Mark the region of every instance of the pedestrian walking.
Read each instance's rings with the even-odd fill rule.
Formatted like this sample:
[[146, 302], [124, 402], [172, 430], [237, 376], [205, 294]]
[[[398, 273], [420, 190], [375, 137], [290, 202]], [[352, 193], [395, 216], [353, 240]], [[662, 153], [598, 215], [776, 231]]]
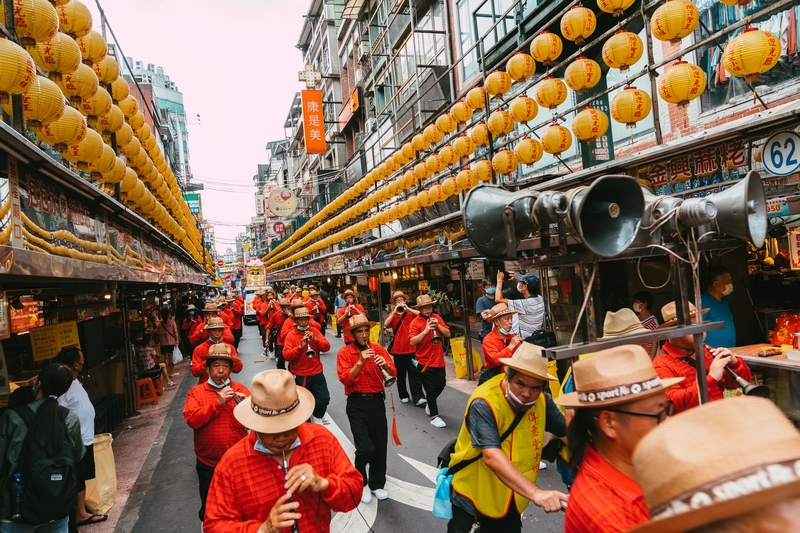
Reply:
[[179, 335], [177, 325], [170, 310], [163, 310], [161, 319], [158, 323], [156, 330], [159, 338], [160, 351], [164, 357], [168, 376], [171, 378], [180, 374], [174, 372], [173, 354], [175, 348], [179, 343]]
[[283, 357], [289, 364], [289, 370], [294, 377], [298, 385], [308, 389], [314, 397], [315, 405], [310, 422], [321, 424], [330, 400], [330, 395], [323, 369], [320, 354], [330, 350], [330, 344], [318, 328], [310, 325], [311, 316], [306, 307], [302, 306], [294, 309], [294, 324], [286, 336], [284, 343]]
[[336, 295], [334, 299], [334, 318], [336, 318], [335, 331], [337, 339], [342, 337], [342, 327], [339, 321], [338, 316], [339, 310], [345, 306], [346, 302], [342, 295], [342, 290], [339, 286], [336, 289]]
[[422, 384], [427, 398], [426, 412], [431, 418], [431, 425], [438, 428], [446, 428], [446, 423], [439, 415], [437, 399], [446, 386], [446, 378], [444, 356], [442, 340], [450, 337], [450, 329], [438, 314], [433, 313], [434, 300], [427, 294], [423, 294], [417, 297], [417, 304], [415, 308], [419, 311], [419, 315], [411, 322], [409, 334], [411, 345], [416, 347], [416, 358], [418, 365], [422, 365], [420, 371]]
[[[411, 402], [417, 406], [424, 406], [427, 402], [424, 395], [420, 375], [415, 363], [416, 348], [410, 344], [410, 324], [419, 315], [419, 311], [407, 306], [408, 296], [401, 291], [396, 291], [392, 296], [392, 302], [395, 306], [384, 322], [384, 327], [392, 329], [394, 336], [388, 351], [393, 356], [395, 366], [397, 370], [397, 387], [401, 402], [409, 403], [409, 389]], [[408, 388], [405, 382], [408, 377]]]

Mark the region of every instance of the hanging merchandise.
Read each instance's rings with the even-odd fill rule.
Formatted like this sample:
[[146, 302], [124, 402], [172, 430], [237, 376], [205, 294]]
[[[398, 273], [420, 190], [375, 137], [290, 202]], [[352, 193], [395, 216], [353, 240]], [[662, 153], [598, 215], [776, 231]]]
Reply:
[[491, 113], [489, 117], [487, 126], [489, 131], [496, 137], [510, 133], [514, 128], [514, 120], [509, 112], [499, 109]]
[[596, 15], [589, 9], [578, 5], [572, 7], [562, 18], [560, 22], [560, 27], [563, 37], [568, 40], [574, 41], [576, 45], [581, 46], [585, 43], [585, 39], [591, 36], [596, 28]]
[[473, 111], [469, 104], [463, 99], [456, 102], [452, 107], [450, 113], [457, 122], [465, 122], [470, 121], [472, 117]]
[[626, 124], [629, 128], [635, 127], [637, 122], [645, 118], [649, 115], [651, 108], [651, 101], [649, 95], [645, 92], [633, 86], [627, 86], [614, 97], [611, 103], [611, 116], [615, 121]]
[[748, 28], [728, 42], [722, 55], [722, 64], [727, 72], [738, 77], [744, 77], [746, 82], [751, 84], [759, 80], [760, 74], [768, 71], [776, 65], [782, 49], [779, 38], [775, 34], [754, 28]]
[[567, 89], [565, 85], [561, 80], [549, 76], [535, 87], [535, 97], [538, 104], [551, 110], [555, 110], [560, 105], [566, 101], [567, 95]]
[[602, 58], [605, 64], [611, 68], [618, 69], [624, 72], [641, 59], [643, 52], [643, 44], [640, 38], [635, 33], [619, 30], [605, 42], [602, 49]]
[[565, 70], [564, 81], [571, 89], [582, 94], [594, 87], [599, 83], [601, 76], [601, 69], [598, 63], [583, 56], [579, 56], [574, 62], [569, 64]]
[[592, 107], [586, 107], [576, 115], [572, 122], [572, 130], [576, 138], [586, 142], [593, 143], [607, 132], [609, 125], [609, 120], [606, 114], [602, 111]]
[[540, 142], [534, 139], [527, 137], [523, 137], [517, 144], [514, 149], [514, 154], [519, 162], [528, 165], [538, 162], [543, 157], [543, 148]]
[[523, 124], [525, 124], [536, 117], [538, 113], [538, 106], [535, 100], [523, 94], [512, 100], [509, 105], [509, 112], [514, 120]]
[[504, 149], [497, 152], [492, 158], [492, 168], [499, 174], [509, 174], [513, 172], [517, 169], [518, 163], [517, 159], [513, 152], [507, 149]]
[[706, 76], [701, 67], [682, 61], [678, 61], [667, 67], [662, 75], [658, 78], [658, 91], [661, 98], [670, 103], [676, 104], [681, 107], [685, 107], [692, 100], [699, 97], [704, 92], [706, 85]]
[[557, 157], [571, 147], [572, 143], [572, 136], [567, 128], [555, 123], [547, 128], [541, 136], [541, 143], [544, 151]]
[[485, 122], [479, 122], [470, 130], [469, 135], [474, 142], [477, 146], [487, 146], [490, 142], [490, 133], [488, 127]]
[[512, 80], [508, 73], [503, 71], [496, 70], [487, 76], [485, 84], [486, 86], [486, 91], [493, 97], [499, 97], [511, 90]]
[[538, 36], [533, 39], [530, 48], [531, 54], [534, 60], [540, 62], [546, 66], [550, 66], [551, 62], [557, 60], [563, 50], [563, 44], [561, 38], [557, 35], [543, 30]]
[[597, 0], [598, 8], [602, 11], [608, 13], [612, 13], [615, 18], [623, 15], [624, 11], [625, 10], [632, 6], [635, 0]]
[[668, 41], [672, 44], [679, 44], [682, 39], [692, 34], [697, 26], [699, 19], [699, 13], [697, 8], [694, 3], [689, 0], [668, 0], [654, 12], [650, 22], [651, 26], [651, 32], [654, 38], [663, 41]]
[[468, 92], [465, 99], [467, 103], [473, 110], [477, 109], [481, 109], [485, 107], [485, 92], [483, 87], [478, 86], [471, 89]]
[[534, 59], [529, 55], [523, 52], [518, 51], [510, 58], [506, 64], [506, 71], [513, 81], [518, 82], [526, 80], [535, 72], [536, 66]]

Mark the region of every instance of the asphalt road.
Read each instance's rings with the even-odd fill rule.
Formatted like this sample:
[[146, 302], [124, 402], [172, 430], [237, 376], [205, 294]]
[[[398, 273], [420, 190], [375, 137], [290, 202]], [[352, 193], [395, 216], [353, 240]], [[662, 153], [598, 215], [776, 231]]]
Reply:
[[[426, 533], [446, 531], [446, 522], [433, 516], [429, 505], [433, 494], [436, 457], [446, 443], [457, 436], [468, 395], [447, 387], [439, 401], [440, 413], [448, 426], [442, 429], [432, 427], [422, 408], [400, 403], [396, 391], [394, 397], [401, 446], [390, 445], [388, 452], [388, 500], [359, 506], [357, 511], [334, 517], [332, 528], [333, 533], [389, 532]], [[142, 443], [153, 448], [128, 503], [116, 531], [139, 533], [172, 532], [197, 532], [201, 525], [198, 517], [199, 497], [191, 430], [182, 417], [183, 403], [175, 401], [171, 407], [156, 443]], [[332, 345], [331, 353], [322, 356], [332, 400], [326, 418], [328, 428], [336, 434], [346, 450], [352, 450], [350, 429], [345, 412], [345, 395], [335, 373], [335, 355], [344, 342], [334, 337], [328, 329], [328, 337]], [[233, 378], [249, 387], [253, 376], [261, 371], [275, 367], [274, 361], [262, 358], [257, 327], [245, 326], [239, 352], [244, 364], [244, 370]], [[563, 514], [547, 514], [531, 504], [523, 516], [523, 531], [548, 532], [563, 532]], [[538, 485], [543, 488], [565, 490], [554, 465], [540, 473]], [[192, 376], [183, 380], [179, 394], [185, 396], [196, 381]], [[391, 418], [391, 400], [387, 395], [387, 413]]]

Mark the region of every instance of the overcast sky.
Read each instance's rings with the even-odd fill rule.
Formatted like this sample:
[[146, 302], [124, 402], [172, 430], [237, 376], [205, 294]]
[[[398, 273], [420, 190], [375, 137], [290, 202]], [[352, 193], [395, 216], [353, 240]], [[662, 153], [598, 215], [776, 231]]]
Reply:
[[[196, 183], [210, 180], [202, 197], [203, 213], [206, 219], [241, 224], [237, 226], [215, 225], [218, 252], [223, 253], [227, 247], [233, 247], [233, 240], [255, 214], [253, 177], [257, 172], [257, 164], [267, 162], [265, 148], [267, 141], [284, 138], [283, 125], [294, 93], [303, 87], [297, 80], [297, 72], [303, 69], [302, 53], [295, 47], [310, 0], [137, 0], [133, 1], [99, 0], [125, 56], [161, 67], [183, 94], [188, 119], [190, 162]], [[82, 0], [94, 14], [94, 29], [100, 32], [100, 16], [95, 0]], [[198, 113], [201, 125], [191, 124]], [[107, 40], [113, 44], [111, 33], [107, 31]]]

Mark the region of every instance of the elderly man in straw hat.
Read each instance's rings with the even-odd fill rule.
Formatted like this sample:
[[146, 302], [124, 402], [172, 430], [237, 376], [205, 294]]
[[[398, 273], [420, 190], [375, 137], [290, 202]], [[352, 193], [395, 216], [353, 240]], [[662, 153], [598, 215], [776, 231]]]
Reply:
[[199, 316], [199, 312], [194, 304], [188, 304], [184, 312], [184, 316], [181, 323], [182, 337], [184, 337], [186, 343], [187, 343], [193, 347], [190, 340], [192, 335], [196, 329], [204, 327], [205, 324], [203, 318]]
[[268, 339], [270, 344], [274, 342], [275, 346], [275, 356], [277, 363], [277, 368], [281, 369], [285, 369], [285, 359], [283, 358], [284, 338], [279, 339], [279, 333], [287, 319], [291, 316], [291, 301], [285, 298], [280, 300], [280, 312], [273, 312], [270, 317], [265, 329], [265, 333]]
[[370, 503], [373, 492], [378, 500], [384, 500], [389, 497], [385, 490], [387, 457], [388, 429], [384, 402], [385, 398], [383, 370], [393, 376], [397, 372], [387, 352], [381, 345], [369, 342], [370, 328], [376, 324], [369, 321], [365, 315], [356, 315], [351, 320], [347, 330], [354, 339], [353, 343], [340, 349], [337, 356], [337, 372], [339, 380], [344, 384], [347, 401], [346, 411], [356, 447], [355, 466], [363, 477], [362, 502]]
[[314, 288], [309, 290], [309, 299], [305, 301], [306, 307], [311, 315], [311, 317], [321, 323], [324, 316], [327, 311], [327, 308], [318, 291]]
[[548, 393], [543, 391], [544, 382], [557, 380], [547, 372], [547, 360], [542, 356], [541, 347], [524, 342], [511, 358], [502, 358], [501, 362], [505, 367], [505, 374], [498, 375], [478, 387], [468, 400], [465, 417], [449, 462], [449, 471], [453, 473], [451, 496], [453, 517], [448, 524], [448, 533], [469, 533], [476, 521], [484, 533], [505, 533], [521, 531], [521, 514], [531, 501], [548, 512], [560, 511], [568, 496], [560, 492], [541, 490], [536, 484], [545, 432], [551, 432], [561, 439], [565, 434], [566, 428], [563, 416]]
[[503, 372], [503, 366], [499, 360], [503, 358], [510, 358], [524, 340], [520, 337], [511, 333], [513, 318], [516, 312], [509, 309], [505, 302], [493, 306], [485, 315], [485, 320], [493, 325], [492, 331], [483, 338], [482, 344], [484, 356], [484, 367], [481, 372], [478, 385], [480, 385], [499, 374]]
[[[389, 314], [384, 323], [384, 328], [391, 328], [394, 334], [393, 340], [389, 350], [394, 359], [394, 363], [397, 369], [397, 387], [401, 402], [409, 403], [409, 388], [411, 395], [411, 402], [415, 405], [420, 407], [425, 405], [427, 401], [424, 396], [421, 380], [418, 369], [413, 365], [416, 349], [410, 343], [410, 324], [420, 312], [406, 305], [409, 297], [399, 290], [392, 295], [391, 300], [395, 307]], [[406, 383], [406, 377], [408, 377], [408, 389]]]
[[355, 293], [350, 289], [348, 289], [343, 292], [342, 296], [345, 301], [345, 305], [339, 308], [337, 315], [337, 323], [340, 331], [344, 331], [344, 341], [346, 346], [353, 342], [353, 338], [349, 333], [343, 330], [349, 328], [351, 317], [361, 314], [366, 314], [364, 308], [359, 304], [355, 302]]
[[446, 423], [439, 415], [437, 399], [446, 386], [445, 366], [442, 339], [450, 337], [450, 329], [439, 314], [433, 313], [434, 300], [427, 293], [417, 296], [417, 304], [415, 308], [419, 310], [419, 315], [411, 322], [409, 334], [411, 345], [416, 347], [416, 361], [423, 366], [420, 370], [422, 383], [425, 390], [427, 400], [426, 413], [431, 417], [431, 425], [438, 428], [446, 428]]
[[[219, 318], [222, 322], [222, 319], [218, 317], [219, 309], [216, 303], [212, 302], [208, 302], [203, 310], [204, 316], [204, 320], [201, 320], [202, 326], [196, 327], [190, 335], [190, 343], [196, 347], [208, 339], [208, 331], [206, 326], [211, 318]], [[222, 339], [225, 342], [232, 345], [235, 339], [229, 327], [223, 322], [224, 329]]]
[[637, 345], [625, 345], [597, 352], [592, 357], [573, 363], [575, 391], [556, 398], [555, 403], [575, 411], [569, 425], [568, 442], [571, 456], [570, 465], [578, 474], [570, 491], [570, 500], [565, 519], [565, 533], [608, 532], [625, 531], [647, 521], [648, 515], [641, 491], [635, 480], [632, 463], [633, 450], [643, 436], [653, 429], [671, 413], [671, 403], [667, 399], [666, 391], [680, 382], [683, 378], [662, 379], [657, 375], [649, 357], [642, 347]]
[[205, 363], [209, 377], [207, 382], [193, 386], [190, 390], [183, 409], [183, 414], [187, 423], [194, 431], [194, 450], [197, 458], [196, 469], [198, 475], [201, 504], [199, 515], [201, 522], [204, 518], [206, 499], [215, 468], [225, 451], [247, 435], [247, 429], [234, 418], [233, 412], [234, 406], [250, 394], [244, 385], [232, 381], [230, 377], [233, 366], [238, 361], [231, 346], [220, 343], [211, 346], [207, 354], [201, 356]]
[[237, 295], [231, 295], [227, 300], [229, 304], [232, 317], [233, 324], [231, 328], [234, 336], [234, 341], [233, 346], [237, 349], [242, 337], [242, 328], [243, 306]]
[[[226, 327], [221, 318], [215, 317], [209, 319], [205, 327], [207, 338], [194, 349], [192, 356], [191, 372], [194, 376], [199, 378], [199, 384], [205, 383], [208, 379], [208, 374], [205, 361], [203, 357], [208, 354], [211, 346], [219, 344], [231, 345], [231, 343], [224, 340], [224, 334]], [[235, 348], [232, 351], [234, 359], [233, 372], [238, 373], [242, 370], [243, 366], [237, 355]]]
[[[699, 405], [699, 397], [695, 357], [694, 339], [692, 335], [670, 338], [653, 361], [657, 374], [663, 378], [678, 377], [686, 377], [679, 387], [668, 392], [669, 399], [673, 401], [675, 414]], [[752, 381], [752, 373], [742, 359], [733, 355], [728, 348], [713, 348], [704, 344], [703, 353], [707, 374], [706, 378], [709, 401], [723, 399], [725, 390], [734, 391], [740, 387], [735, 379], [725, 368], [729, 367], [747, 381]], [[662, 307], [662, 316], [665, 322], [661, 327], [667, 327], [677, 324], [675, 301]], [[690, 314], [693, 319], [696, 314], [696, 308], [690, 303]]]
[[286, 336], [284, 342], [283, 357], [289, 364], [289, 370], [293, 375], [298, 385], [303, 386], [311, 392], [315, 399], [315, 406], [311, 419], [312, 423], [321, 423], [330, 401], [330, 396], [321, 360], [320, 354], [329, 351], [331, 347], [329, 342], [318, 328], [310, 325], [311, 316], [306, 307], [302, 306], [294, 309], [294, 325]]
[[208, 496], [203, 529], [205, 533], [229, 533], [233, 531], [268, 533], [287, 531], [296, 523], [300, 532], [330, 531], [331, 512], [347, 512], [356, 508], [360, 502], [362, 477], [352, 464], [335, 436], [324, 426], [305, 423], [314, 409], [314, 399], [309, 391], [296, 385], [290, 373], [284, 370], [274, 369], [259, 373], [253, 379], [250, 396], [234, 408], [234, 417], [252, 432], [229, 449], [216, 467]]
[[[671, 418], [643, 438], [633, 456], [634, 467], [653, 521], [635, 529], [635, 533], [747, 533], [796, 532], [800, 523], [800, 435], [780, 409], [767, 399], [746, 396], [726, 401], [709, 403]], [[765, 436], [754, 449], [753, 439], [743, 438], [742, 420], [757, 421], [759, 433]], [[697, 446], [696, 443], [714, 443], [708, 446]]]

